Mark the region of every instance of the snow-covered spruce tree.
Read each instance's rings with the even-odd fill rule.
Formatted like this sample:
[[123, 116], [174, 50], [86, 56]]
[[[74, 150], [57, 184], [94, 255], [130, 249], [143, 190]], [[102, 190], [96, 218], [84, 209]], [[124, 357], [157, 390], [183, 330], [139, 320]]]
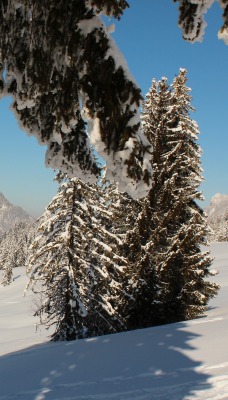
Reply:
[[197, 142], [199, 131], [198, 126], [195, 121], [191, 119], [190, 112], [194, 110], [191, 103], [190, 89], [186, 86], [187, 80], [187, 73], [185, 69], [180, 69], [179, 75], [172, 81], [172, 94], [168, 134], [165, 141], [167, 148], [163, 148], [162, 152], [164, 194], [158, 201], [162, 207], [164, 216], [161, 220], [160, 230], [164, 232], [158, 241], [167, 247], [163, 249], [159, 262], [156, 266], [159, 273], [159, 281], [164, 282], [163, 299], [163, 317], [166, 322], [170, 322], [193, 318], [203, 313], [209, 300], [217, 294], [218, 286], [206, 280], [210, 273], [210, 268], [212, 260], [208, 252], [203, 252], [200, 246], [207, 244], [208, 227], [205, 214], [196, 201], [202, 200], [203, 196], [198, 188], [203, 179], [200, 159], [201, 155], [201, 150]]
[[30, 223], [20, 222], [2, 236], [0, 243], [0, 268], [3, 272], [2, 273], [2, 278], [1, 283], [4, 285], [8, 285], [12, 282], [13, 276], [13, 268], [27, 266], [29, 248], [34, 238], [36, 229], [36, 223]]
[[[161, 210], [158, 197], [159, 192], [164, 192], [164, 182], [161, 178], [163, 171], [161, 158], [162, 154], [162, 148], [165, 148], [164, 132], [168, 129], [171, 93], [165, 77], [158, 83], [153, 79], [150, 90], [146, 97], [147, 99], [143, 104], [143, 108], [142, 121], [145, 134], [153, 145], [152, 161], [153, 163], [153, 187], [148, 196], [141, 201], [141, 210], [135, 223], [129, 231], [126, 236], [124, 245], [125, 253], [129, 263], [129, 267], [126, 287], [129, 297], [124, 308], [124, 314], [127, 321], [127, 325], [128, 329], [133, 329], [156, 325], [159, 323], [161, 302], [159, 299], [159, 293], [161, 293], [155, 258], [159, 247], [158, 243], [152, 247], [151, 239], [154, 235], [155, 230], [160, 231], [159, 221], [163, 211]], [[156, 210], [154, 204], [157, 204]]]
[[[57, 1], [51, 0], [47, 2], [31, 0], [4, 0], [0, 10], [0, 91], [2, 95], [10, 94], [13, 98], [13, 109], [22, 127], [31, 135], [35, 135], [39, 142], [47, 145], [46, 165], [64, 171], [71, 177], [75, 176], [91, 182], [94, 178], [91, 174], [99, 175], [99, 170], [91, 148], [92, 143], [98, 152], [107, 162], [107, 178], [118, 180], [122, 188], [138, 198], [144, 196], [151, 182], [150, 146], [140, 129], [140, 120], [138, 110], [142, 97], [139, 89], [130, 74], [126, 63], [111, 37], [99, 14], [109, 15], [119, 18], [128, 4], [123, 0], [61, 0]], [[88, 122], [88, 136], [86, 128]]]
[[[132, 244], [132, 238], [139, 242], [139, 250], [142, 245], [144, 253], [141, 262], [140, 257], [130, 283], [134, 302], [129, 313], [129, 328], [180, 321], [194, 318], [203, 313], [209, 300], [217, 294], [218, 289], [217, 285], [205, 280], [210, 274], [210, 268], [212, 260], [208, 252], [203, 252], [200, 247], [207, 244], [206, 236], [208, 231], [206, 217], [196, 201], [203, 198], [197, 188], [202, 180], [202, 170], [200, 166], [201, 151], [197, 142], [199, 130], [196, 122], [191, 119], [189, 113], [193, 110], [189, 93], [190, 89], [186, 85], [186, 70], [181, 69], [179, 74], [174, 80], [170, 90], [165, 77], [158, 83], [153, 81], [151, 89], [143, 106], [143, 117], [144, 131], [153, 146], [154, 181], [153, 187], [146, 199], [133, 234], [129, 233], [128, 238]], [[141, 233], [136, 235], [137, 230]]]
[[42, 322], [47, 328], [54, 326], [55, 330], [52, 336], [53, 340], [70, 340], [116, 332], [123, 329], [123, 322], [116, 310], [116, 305], [119, 301], [119, 292], [121, 288], [121, 271], [125, 261], [114, 253], [116, 242], [115, 235], [109, 233], [112, 216], [107, 207], [97, 186], [89, 186], [75, 177], [68, 181], [61, 184], [58, 194], [54, 198], [39, 221], [38, 235], [31, 247], [30, 266], [28, 272], [30, 276], [30, 286], [40, 297], [40, 304], [36, 312]]
[[[204, 30], [207, 25], [205, 21], [204, 17], [208, 10], [211, 6], [215, 0], [172, 0], [175, 2], [179, 2], [179, 18], [178, 25], [182, 30], [184, 39], [191, 42], [201, 41], [204, 34]], [[224, 40], [225, 44], [228, 44], [228, 0], [217, 0], [223, 10], [223, 15], [224, 23], [220, 29], [218, 33], [218, 38]]]

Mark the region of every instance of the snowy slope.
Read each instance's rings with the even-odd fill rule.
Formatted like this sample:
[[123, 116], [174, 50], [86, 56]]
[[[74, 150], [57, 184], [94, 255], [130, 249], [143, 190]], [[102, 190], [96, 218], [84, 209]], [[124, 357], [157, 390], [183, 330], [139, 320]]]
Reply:
[[34, 218], [31, 216], [20, 207], [12, 205], [4, 196], [0, 191], [0, 237], [5, 232], [9, 230], [16, 224], [23, 221], [24, 222], [34, 222]]
[[216, 243], [211, 246], [212, 253], [215, 257], [214, 266], [221, 273], [214, 278], [222, 287], [218, 296], [211, 303], [206, 317], [190, 321], [91, 339], [62, 343], [54, 343], [46, 342], [45, 332], [34, 332], [30, 295], [22, 300], [22, 294], [26, 281], [21, 268], [15, 271], [16, 279], [11, 287], [0, 287], [0, 400], [155, 400], [228, 400], [228, 349], [227, 342], [228, 320], [228, 243]]
[[224, 214], [225, 211], [228, 210], [228, 195], [217, 193], [212, 198], [210, 204], [205, 210], [210, 220], [211, 219], [220, 215]]

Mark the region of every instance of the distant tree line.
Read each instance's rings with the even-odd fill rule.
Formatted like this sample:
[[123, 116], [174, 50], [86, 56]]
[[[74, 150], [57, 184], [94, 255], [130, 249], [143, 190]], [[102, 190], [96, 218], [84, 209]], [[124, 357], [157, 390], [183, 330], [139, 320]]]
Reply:
[[210, 241], [228, 241], [228, 210], [227, 208], [224, 212], [219, 215], [212, 217], [208, 218], [208, 223], [211, 229], [210, 236]]
[[0, 239], [0, 270], [2, 270], [2, 274], [0, 282], [4, 286], [12, 283], [13, 277], [13, 269], [17, 267], [27, 266], [28, 258], [29, 248], [35, 237], [36, 231], [36, 223], [20, 222], [13, 227], [8, 231], [4, 233]]

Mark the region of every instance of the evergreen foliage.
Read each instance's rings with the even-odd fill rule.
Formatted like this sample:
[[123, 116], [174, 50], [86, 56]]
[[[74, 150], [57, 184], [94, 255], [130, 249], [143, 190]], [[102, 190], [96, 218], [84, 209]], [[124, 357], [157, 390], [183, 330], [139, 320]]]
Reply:
[[[179, 20], [178, 22], [179, 26], [182, 30], [184, 39], [192, 42], [197, 41], [201, 41], [203, 36], [206, 23], [204, 17], [208, 10], [211, 6], [215, 0], [172, 0], [175, 2], [179, 2]], [[218, 0], [220, 5], [223, 10], [223, 18], [224, 22], [218, 33], [219, 39], [223, 39], [226, 44], [228, 44], [228, 0]]]
[[97, 186], [88, 186], [78, 179], [74, 178], [61, 184], [59, 191], [47, 208], [45, 214], [40, 218], [38, 230], [39, 234], [32, 245], [28, 271], [30, 276], [30, 285], [34, 292], [40, 295], [40, 304], [36, 312], [44, 325], [48, 328], [54, 325], [55, 331], [52, 336], [53, 340], [70, 340], [116, 332], [123, 329], [123, 321], [117, 310], [120, 300], [122, 270], [125, 265], [125, 260], [114, 252], [118, 241], [115, 235], [110, 232], [110, 227], [112, 223], [112, 215], [108, 208], [100, 190]]
[[210, 267], [212, 260], [208, 252], [203, 252], [200, 246], [208, 244], [206, 239], [208, 231], [206, 217], [196, 201], [202, 199], [202, 194], [197, 190], [202, 178], [202, 171], [200, 165], [201, 151], [197, 143], [199, 130], [196, 122], [191, 119], [189, 114], [193, 109], [191, 105], [190, 89], [186, 85], [186, 70], [181, 69], [170, 88], [167, 83], [167, 79], [163, 77], [160, 82], [153, 81], [152, 86], [143, 105], [143, 123], [145, 134], [153, 146], [152, 162], [154, 166], [153, 187], [143, 202], [143, 207], [133, 230], [127, 235], [126, 239], [131, 250], [132, 273], [129, 281], [132, 298], [132, 302], [127, 304], [126, 311], [129, 329], [190, 319], [198, 316], [204, 312], [209, 299], [216, 295], [219, 286], [205, 280], [210, 274]]
[[[10, 94], [13, 98], [13, 109], [22, 127], [31, 135], [35, 135], [40, 143], [47, 144], [46, 165], [66, 172], [71, 177], [76, 176], [88, 181], [93, 181], [91, 173], [99, 176], [100, 170], [91, 149], [91, 143], [95, 146], [96, 150], [108, 163], [108, 178], [116, 178], [125, 190], [139, 197], [145, 195], [151, 182], [151, 176], [149, 144], [141, 133], [138, 109], [142, 98], [140, 90], [135, 84], [121, 55], [99, 15], [101, 13], [119, 18], [128, 5], [125, 0], [67, 0], [51, 1], [4, 0], [0, 9], [0, 95]], [[88, 136], [86, 128], [88, 122]]]
[[[103, 189], [103, 194], [107, 200], [107, 204], [112, 215], [112, 222], [110, 226], [110, 231], [118, 240], [115, 250], [118, 255], [125, 260], [125, 266], [121, 277], [122, 281], [121, 283], [122, 289], [120, 293], [118, 312], [122, 315], [124, 325], [122, 330], [126, 330], [128, 327], [126, 323], [128, 318], [125, 311], [132, 302], [131, 282], [129, 283], [133, 273], [133, 264], [137, 269], [137, 261], [135, 257], [138, 256], [140, 260], [143, 254], [142, 248], [137, 247], [137, 240], [138, 236], [134, 233], [133, 227], [135, 226], [137, 218], [142, 209], [142, 201], [133, 199], [125, 192], [121, 193], [119, 190], [117, 185], [113, 184], [106, 184]], [[132, 234], [132, 240], [127, 240], [130, 231]], [[136, 247], [138, 251], [135, 251]]]

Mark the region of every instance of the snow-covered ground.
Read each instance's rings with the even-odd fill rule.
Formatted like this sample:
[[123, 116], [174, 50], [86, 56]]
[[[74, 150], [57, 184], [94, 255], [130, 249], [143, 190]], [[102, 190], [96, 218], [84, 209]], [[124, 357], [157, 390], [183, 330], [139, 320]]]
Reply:
[[0, 287], [0, 400], [162, 400], [228, 400], [228, 347], [227, 343], [228, 325], [228, 243], [213, 243], [211, 247], [212, 255], [215, 256], [214, 266], [220, 273], [212, 279], [222, 286], [218, 296], [209, 305], [208, 316], [191, 321], [85, 340], [60, 343], [50, 343], [46, 331], [36, 331], [33, 325], [35, 321], [32, 315], [35, 300], [30, 296], [22, 298], [26, 280], [23, 269], [15, 269], [15, 282], [9, 287]]

